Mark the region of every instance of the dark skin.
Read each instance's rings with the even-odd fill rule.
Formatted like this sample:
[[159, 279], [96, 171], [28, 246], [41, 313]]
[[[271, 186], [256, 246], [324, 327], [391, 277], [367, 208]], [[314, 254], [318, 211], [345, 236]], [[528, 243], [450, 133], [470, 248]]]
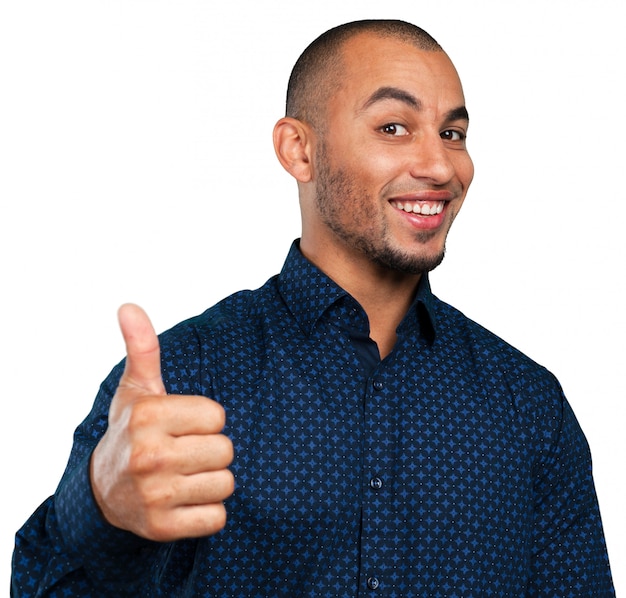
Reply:
[[[395, 331], [410, 305], [421, 275], [420, 264], [427, 270], [441, 260], [448, 231], [462, 204], [473, 176], [473, 165], [465, 147], [468, 119], [461, 85], [454, 67], [445, 53], [424, 51], [403, 42], [370, 34], [358, 34], [344, 45], [341, 88], [329, 98], [323, 125], [315, 127], [287, 117], [278, 122], [275, 131], [275, 148], [280, 161], [298, 182], [302, 215], [301, 249], [305, 256], [357, 299], [368, 315], [372, 338], [378, 345], [381, 357], [388, 355], [396, 341]], [[331, 170], [334, 187], [322, 190], [323, 170]], [[425, 206], [441, 213], [424, 215]], [[320, 143], [324, 144], [324, 152], [316, 151]]]
[[[302, 220], [301, 249], [305, 256], [357, 299], [368, 315], [372, 336], [383, 359], [394, 349], [397, 327], [412, 301], [421, 273], [440, 261], [448, 231], [463, 202], [474, 171], [465, 147], [467, 120], [462, 89], [455, 70], [445, 53], [424, 51], [397, 40], [361, 33], [344, 43], [341, 85], [328, 101], [318, 128], [292, 118], [281, 118], [274, 130], [274, 147], [281, 164], [298, 182]], [[234, 490], [234, 478], [228, 468], [233, 458], [232, 441], [222, 434], [226, 414], [218, 403], [202, 396], [166, 395], [161, 376], [158, 340], [146, 313], [134, 304], [120, 307], [119, 318], [127, 349], [126, 369], [111, 404], [108, 429], [94, 451], [91, 462], [91, 481], [95, 498], [105, 518], [113, 525], [158, 542], [214, 534], [224, 527], [227, 518], [223, 502]]]

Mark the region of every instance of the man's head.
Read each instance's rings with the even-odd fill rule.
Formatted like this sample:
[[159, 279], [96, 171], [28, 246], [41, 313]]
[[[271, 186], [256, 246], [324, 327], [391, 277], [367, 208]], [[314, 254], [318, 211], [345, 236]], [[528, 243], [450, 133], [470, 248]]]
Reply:
[[301, 249], [320, 267], [330, 273], [334, 263], [352, 264], [353, 270], [418, 274], [436, 267], [443, 258], [447, 233], [462, 203], [473, 176], [473, 167], [465, 146], [468, 119], [461, 85], [453, 64], [431, 36], [411, 24], [395, 21], [366, 21], [346, 24], [327, 32], [310, 45], [298, 61], [291, 76], [287, 102], [287, 116], [276, 124], [275, 145], [280, 162], [298, 180], [303, 224]]
[[343, 71], [342, 56], [342, 47], [345, 42], [360, 33], [368, 33], [403, 41], [420, 49], [430, 51], [443, 51], [438, 43], [424, 30], [412, 24], [397, 20], [361, 20], [340, 25], [325, 32], [312, 42], [302, 53], [293, 68], [288, 82], [286, 102], [286, 116], [291, 117], [316, 126], [322, 125], [323, 112], [326, 107], [328, 98], [340, 86]]

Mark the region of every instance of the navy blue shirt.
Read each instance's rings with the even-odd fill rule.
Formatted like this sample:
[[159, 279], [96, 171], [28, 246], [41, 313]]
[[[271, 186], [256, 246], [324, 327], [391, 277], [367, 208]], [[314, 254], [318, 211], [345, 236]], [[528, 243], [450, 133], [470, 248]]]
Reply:
[[211, 537], [163, 544], [151, 542], [110, 526], [100, 515], [89, 485], [89, 456], [106, 429], [108, 409], [124, 364], [118, 365], [103, 384], [90, 414], [77, 430], [68, 468], [54, 496], [48, 499], [17, 534], [12, 583], [14, 596], [81, 596], [350, 597], [354, 596], [467, 598], [539, 596], [601, 598], [614, 595], [595, 492], [587, 443], [557, 381], [548, 371], [431, 294], [426, 276], [422, 278], [414, 304], [398, 328], [395, 349], [382, 361], [371, 339], [366, 314], [356, 301], [302, 256], [295, 243], [281, 273], [258, 290], [238, 293], [161, 335], [163, 377], [167, 392], [210, 396], [226, 407], [226, 432], [234, 442], [236, 491], [226, 502], [229, 517], [225, 530]]

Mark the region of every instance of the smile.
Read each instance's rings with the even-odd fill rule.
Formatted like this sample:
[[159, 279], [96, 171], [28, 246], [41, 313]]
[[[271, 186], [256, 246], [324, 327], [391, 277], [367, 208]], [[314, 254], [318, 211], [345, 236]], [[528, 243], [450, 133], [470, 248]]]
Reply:
[[428, 202], [422, 201], [418, 202], [412, 201], [411, 202], [407, 201], [403, 202], [399, 201], [390, 201], [391, 205], [395, 208], [409, 213], [419, 214], [424, 216], [428, 216], [440, 214], [443, 211], [445, 202], [443, 201], [432, 201]]

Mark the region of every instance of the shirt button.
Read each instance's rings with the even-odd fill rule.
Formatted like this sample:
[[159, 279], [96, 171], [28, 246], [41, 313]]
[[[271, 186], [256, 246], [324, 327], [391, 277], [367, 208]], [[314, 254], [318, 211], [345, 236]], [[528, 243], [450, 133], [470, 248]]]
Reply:
[[372, 477], [370, 481], [370, 485], [372, 489], [378, 490], [382, 488], [383, 484], [382, 480], [378, 477]]
[[382, 381], [378, 380], [374, 380], [373, 382], [373, 386], [374, 390], [379, 391], [380, 391], [384, 388], [384, 384]]
[[367, 579], [367, 584], [368, 588], [372, 590], [376, 590], [379, 587], [380, 583], [377, 577], [371, 577]]

